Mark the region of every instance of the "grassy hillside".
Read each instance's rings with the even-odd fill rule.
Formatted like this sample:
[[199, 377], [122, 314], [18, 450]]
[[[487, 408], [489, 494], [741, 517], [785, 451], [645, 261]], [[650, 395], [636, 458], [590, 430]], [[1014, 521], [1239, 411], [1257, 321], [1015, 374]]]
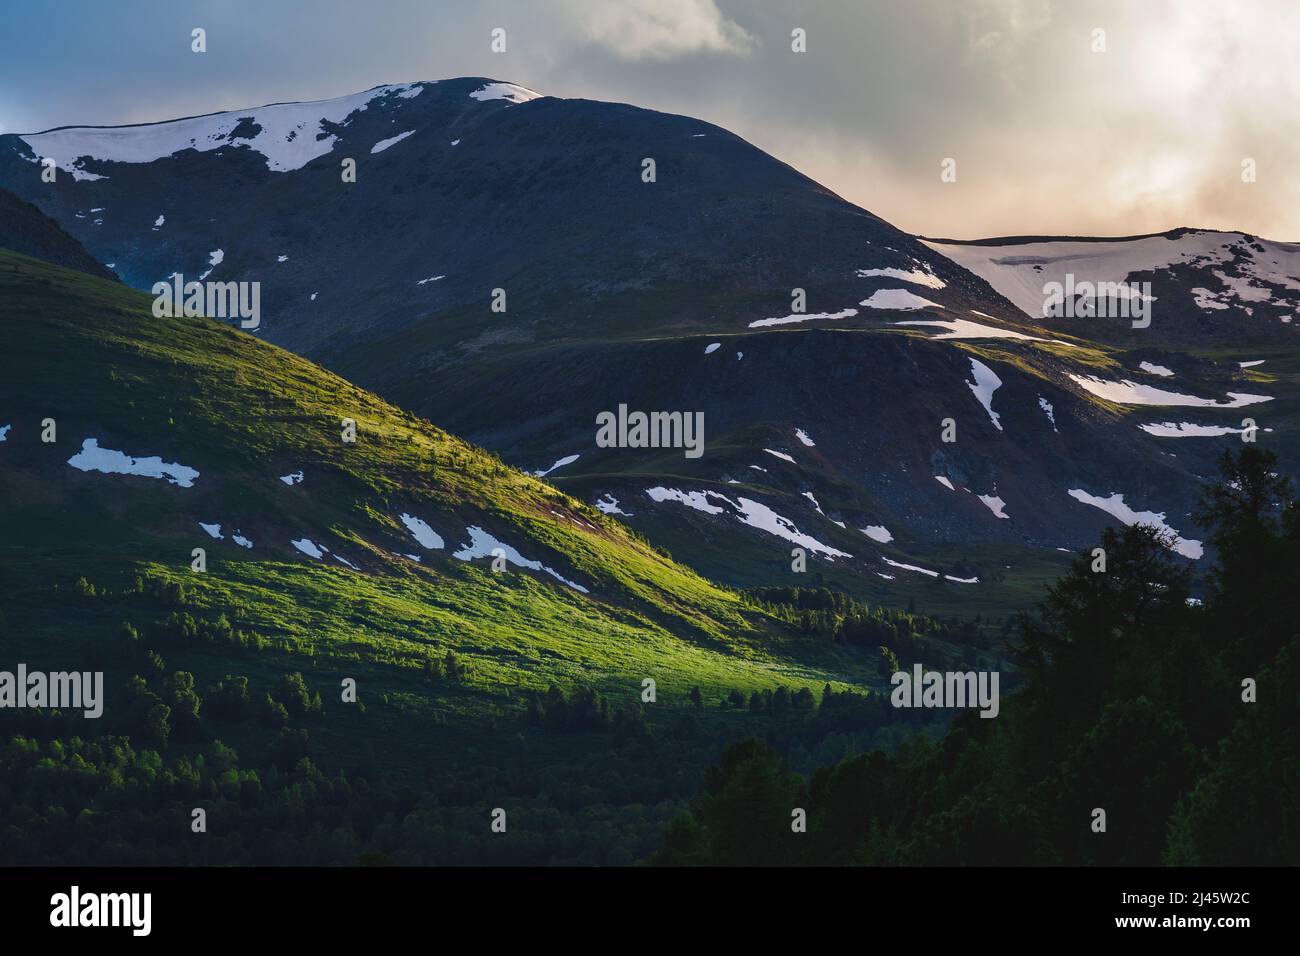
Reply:
[[[110, 581], [122, 571], [185, 585], [205, 609], [241, 608], [271, 638], [324, 655], [370, 653], [413, 668], [451, 648], [466, 657], [485, 682], [544, 687], [554, 676], [628, 682], [652, 675], [666, 687], [767, 685], [774, 675], [846, 670], [848, 662], [806, 659], [773, 622], [648, 546], [612, 519], [285, 351], [208, 319], [152, 317], [146, 296], [14, 255], [3, 254], [0, 265], [8, 362], [0, 408], [10, 429], [4, 446], [6, 486], [4, 559], [17, 574]], [[155, 456], [199, 470], [191, 488], [148, 477], [80, 471], [66, 464], [87, 438], [134, 456]], [[495, 539], [586, 589], [588, 594], [510, 562], [494, 573], [490, 556], [465, 562], [448, 554], [469, 542], [467, 526], [485, 528]], [[400, 514], [418, 515], [446, 541], [445, 549], [423, 548], [401, 524]], [[289, 543], [304, 538], [330, 549], [321, 561], [301, 553]], [[206, 574], [189, 570], [195, 546], [209, 554]], [[56, 442], [40, 442], [41, 420], [56, 420]], [[340, 422], [356, 421], [356, 442], [342, 441]], [[211, 538], [199, 523], [221, 524], [223, 541]], [[246, 550], [230, 540], [236, 530], [254, 545]], [[299, 471], [305, 478], [292, 486], [279, 478]], [[336, 554], [361, 570], [328, 559]]]

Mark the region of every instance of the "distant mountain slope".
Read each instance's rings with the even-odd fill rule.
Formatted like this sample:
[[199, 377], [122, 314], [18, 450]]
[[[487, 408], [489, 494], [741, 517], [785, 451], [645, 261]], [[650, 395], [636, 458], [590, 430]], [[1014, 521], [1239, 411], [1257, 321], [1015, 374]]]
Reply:
[[1073, 283], [1152, 282], [1152, 328], [1136, 329], [1126, 322], [1084, 318], [1052, 319], [1050, 326], [1105, 341], [1192, 343], [1206, 341], [1293, 344], [1300, 315], [1300, 244], [1270, 241], [1246, 234], [1182, 228], [1159, 234], [1119, 238], [1014, 237], [973, 242], [927, 241], [927, 246], [981, 276], [1031, 318], [1044, 318], [1045, 284], [1073, 277]]
[[[727, 131], [701, 121], [610, 103], [558, 99], [482, 77], [384, 87], [322, 103], [282, 104], [136, 127], [71, 129], [0, 137], [0, 182], [33, 199], [138, 287], [173, 275], [262, 283], [262, 337], [305, 355], [613, 514], [709, 577], [734, 585], [795, 584], [819, 578], [876, 601], [961, 613], [1009, 611], [1063, 565], [1060, 549], [1086, 545], [1107, 522], [1155, 521], [1179, 535], [1189, 558], [1199, 549], [1190, 516], [1212, 459], [1252, 415], [1289, 467], [1297, 408], [1293, 369], [1253, 340], [1200, 336], [1206, 350], [1177, 363], [1177, 389], [1162, 374], [1172, 339], [1030, 317], [1027, 279], [980, 271], [988, 246], [928, 245], [850, 203]], [[682, 449], [596, 447], [596, 416], [620, 409], [704, 414], [704, 456], [688, 459]], [[1237, 280], [1232, 249], [1195, 266]], [[50, 154], [64, 171], [56, 185], [39, 184], [39, 158]], [[808, 577], [797, 577], [795, 547], [805, 550]], [[1237, 364], [1269, 357], [1268, 374]], [[344, 182], [345, 160], [356, 160], [356, 182]]]
[[78, 241], [68, 234], [53, 220], [43, 214], [35, 206], [23, 201], [6, 190], [0, 189], [0, 249], [7, 249], [106, 279], [116, 279], [115, 274], [88, 254]]

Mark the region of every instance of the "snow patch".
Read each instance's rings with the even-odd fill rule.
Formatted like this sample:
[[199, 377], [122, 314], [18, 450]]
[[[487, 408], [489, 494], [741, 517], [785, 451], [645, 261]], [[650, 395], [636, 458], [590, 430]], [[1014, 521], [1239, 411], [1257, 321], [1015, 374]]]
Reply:
[[[944, 328], [946, 332], [931, 336], [931, 340], [992, 339], [1002, 339], [1043, 342], [1076, 348], [1081, 346], [1063, 340], [1042, 338], [1011, 330], [959, 318], [957, 319], [895, 321], [894, 326], [927, 327]], [[973, 314], [983, 315], [973, 309]]]
[[329, 550], [316, 545], [311, 539], [305, 537], [301, 539], [291, 541], [291, 545], [303, 553], [320, 560], [323, 556], [323, 552]]
[[371, 155], [380, 153], [401, 141], [414, 134], [417, 130], [408, 130], [393, 137], [379, 141], [373, 145], [370, 151]]
[[1164, 406], [1180, 406], [1234, 408], [1271, 401], [1273, 397], [1267, 396], [1228, 392], [1229, 401], [1223, 402], [1169, 391], [1125, 380], [1115, 382], [1092, 376], [1082, 376], [1071, 373], [1069, 377], [1077, 384], [1093, 395], [1120, 404]]
[[443, 539], [423, 520], [415, 516], [402, 512], [400, 519], [407, 529], [419, 544], [428, 549], [435, 550], [444, 548], [445, 544]]
[[1150, 525], [1174, 537], [1173, 550], [1182, 555], [1191, 559], [1199, 559], [1203, 554], [1203, 547], [1200, 541], [1185, 539], [1166, 523], [1165, 514], [1148, 511], [1137, 512], [1124, 502], [1124, 495], [1116, 492], [1105, 498], [1092, 495], [1080, 489], [1070, 489], [1068, 494], [1082, 503], [1103, 510], [1127, 526], [1138, 524]]
[[1171, 438], [1192, 437], [1220, 437], [1231, 434], [1241, 434], [1245, 429], [1225, 426], [1206, 425], [1184, 422], [1163, 422], [1159, 423], [1149, 423], [1140, 425], [1141, 430], [1157, 437]]
[[988, 414], [992, 422], [998, 430], [1002, 431], [999, 414], [993, 411], [991, 405], [993, 394], [1002, 384], [1000, 378], [989, 368], [977, 359], [970, 359], [974, 381], [966, 383]]
[[923, 298], [909, 291], [900, 289], [883, 289], [875, 292], [867, 299], [858, 304], [864, 307], [883, 310], [908, 311], [926, 308], [943, 308], [938, 304]]
[[894, 540], [893, 536], [884, 525], [872, 525], [860, 529], [862, 533], [878, 543], [887, 544]]
[[68, 460], [68, 464], [80, 470], [158, 478], [164, 478], [170, 483], [183, 487], [192, 487], [194, 481], [199, 475], [198, 470], [176, 463], [165, 463], [159, 456], [145, 457], [134, 457], [115, 450], [100, 448], [96, 438], [88, 438], [83, 441], [81, 450]]
[[[882, 560], [891, 567], [923, 574], [936, 579], [941, 576], [939, 572], [922, 567], [894, 561], [882, 555]], [[942, 577], [947, 580], [959, 583], [974, 584], [979, 582], [978, 577], [966, 578], [960, 578], [945, 574]]]
[[725, 509], [709, 503], [707, 497], [715, 497], [725, 501], [729, 501], [726, 497], [713, 492], [702, 492], [696, 491], [686, 492], [660, 486], [648, 489], [646, 493], [654, 502], [675, 501], [694, 509], [709, 514], [714, 515], [723, 513]]
[[864, 269], [858, 269], [856, 275], [863, 278], [874, 277], [884, 277], [893, 278], [936, 289], [943, 289], [947, 285], [944, 281], [930, 272], [927, 265], [921, 269], [907, 270], [890, 267], [886, 268]]
[[533, 476], [538, 477], [544, 477], [560, 468], [564, 467], [576, 461], [580, 458], [580, 454], [573, 454], [559, 459], [547, 469], [532, 472]]
[[1038, 400], [1039, 406], [1044, 412], [1052, 426], [1054, 431], [1058, 431], [1055, 420], [1054, 413], [1054, 406], [1043, 397], [1039, 395]]
[[480, 527], [471, 526], [466, 529], [471, 541], [452, 554], [454, 558], [464, 561], [471, 561], [477, 558], [491, 556], [497, 551], [509, 562], [526, 569], [545, 572], [573, 589], [585, 594], [590, 592], [585, 587], [566, 579], [552, 569], [539, 562], [525, 558], [514, 548], [500, 541]]
[[490, 83], [468, 95], [472, 98], [479, 101], [504, 100], [517, 104], [527, 102], [538, 98], [542, 98], [543, 94], [509, 83]]
[[1006, 503], [999, 497], [991, 495], [978, 495], [979, 500], [987, 506], [998, 519], [1009, 519], [1010, 516], [1005, 513], [1004, 509]]
[[851, 558], [852, 556], [799, 531], [795, 523], [775, 512], [765, 504], [741, 496], [734, 500], [715, 492], [683, 491], [661, 487], [647, 489], [647, 495], [657, 502], [672, 500], [708, 514], [716, 515], [724, 513], [726, 509], [710, 503], [709, 498], [714, 499], [731, 506], [737, 513], [736, 517], [745, 524], [788, 541], [833, 561], [836, 557]]
[[204, 281], [211, 272], [224, 261], [224, 250], [218, 249], [209, 253], [209, 268], [199, 277], [199, 281]]
[[740, 511], [743, 523], [789, 541], [814, 553], [821, 554], [829, 560], [839, 557], [848, 558], [852, 556], [799, 531], [794, 523], [774, 511], [762, 503], [740, 496], [735, 504]]
[[848, 308], [836, 313], [798, 313], [782, 317], [767, 318], [754, 321], [748, 324], [748, 328], [758, 328], [800, 323], [815, 320], [837, 320], [857, 315], [857, 309]]
[[621, 515], [629, 517], [634, 516], [620, 509], [618, 499], [609, 493], [605, 493], [600, 500], [594, 501], [594, 505], [598, 510], [607, 515]]

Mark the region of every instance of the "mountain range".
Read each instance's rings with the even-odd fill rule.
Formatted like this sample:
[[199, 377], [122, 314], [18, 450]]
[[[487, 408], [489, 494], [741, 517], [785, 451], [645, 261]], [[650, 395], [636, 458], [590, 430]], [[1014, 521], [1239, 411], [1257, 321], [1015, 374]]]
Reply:
[[[913, 236], [845, 200], [726, 130], [698, 120], [616, 104], [553, 97], [485, 77], [386, 86], [324, 102], [276, 104], [138, 126], [69, 128], [0, 137], [0, 183], [55, 221], [127, 285], [146, 290], [172, 277], [261, 283], [262, 323], [252, 334], [316, 362], [404, 411], [436, 423], [627, 525], [704, 577], [738, 587], [823, 581], [875, 602], [965, 614], [1014, 610], [1107, 523], [1143, 521], [1167, 528], [1179, 553], [1195, 562], [1205, 553], [1190, 516], [1214, 458], [1245, 429], [1294, 467], [1297, 367], [1289, 357], [1300, 290], [1298, 247], [1241, 234], [1189, 229], [1118, 239], [1034, 236], [964, 242]], [[597, 415], [618, 410], [703, 412], [706, 453], [694, 460], [676, 448], [598, 448]], [[1074, 281], [1151, 282], [1150, 327], [1112, 319], [1044, 316], [1044, 284]], [[556, 574], [579, 580], [581, 569], [556, 557]], [[808, 578], [792, 569], [794, 547], [807, 553]], [[41, 180], [44, 157], [58, 165], [54, 183]]]

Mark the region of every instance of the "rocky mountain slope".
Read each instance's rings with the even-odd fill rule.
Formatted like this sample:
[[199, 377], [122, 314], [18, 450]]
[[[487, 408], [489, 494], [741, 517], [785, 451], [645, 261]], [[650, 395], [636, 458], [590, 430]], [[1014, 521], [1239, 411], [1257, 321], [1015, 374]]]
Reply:
[[115, 275], [110, 270], [87, 253], [80, 243], [65, 232], [51, 219], [31, 204], [23, 201], [8, 191], [0, 189], [0, 248], [6, 249], [103, 278], [114, 279]]

